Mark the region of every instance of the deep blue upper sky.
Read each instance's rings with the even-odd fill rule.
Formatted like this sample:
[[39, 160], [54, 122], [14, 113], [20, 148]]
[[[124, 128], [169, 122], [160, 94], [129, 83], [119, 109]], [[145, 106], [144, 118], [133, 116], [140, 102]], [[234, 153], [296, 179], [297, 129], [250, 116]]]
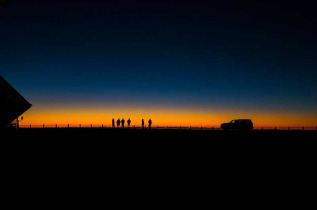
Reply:
[[182, 106], [206, 107], [221, 106], [229, 109], [234, 106], [244, 109], [283, 109], [293, 111], [316, 112], [317, 102], [317, 18], [313, 6], [301, 1], [298, 5], [276, 1], [253, 1], [243, 3], [239, 1], [204, 2], [200, 1], [149, 1], [121, 0], [105, 1], [89, 0], [45, 1], [41, 0], [23, 1], [14, 0], [7, 8], [0, 8], [0, 73], [34, 104], [51, 102], [60, 103], [121, 103], [125, 102]]

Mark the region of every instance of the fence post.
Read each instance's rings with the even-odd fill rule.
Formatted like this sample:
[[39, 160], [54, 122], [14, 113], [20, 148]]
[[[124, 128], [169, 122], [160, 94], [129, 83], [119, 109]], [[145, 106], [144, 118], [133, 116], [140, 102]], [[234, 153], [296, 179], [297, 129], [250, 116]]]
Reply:
[[135, 126], [134, 124], [134, 128], [135, 130]]
[[104, 127], [102, 123], [102, 129]]
[[262, 130], [263, 132], [264, 128], [262, 125]]
[[79, 124], [79, 128], [81, 128], [81, 124]]
[[304, 127], [302, 127], [302, 131], [304, 131]]
[[91, 127], [92, 129], [92, 125], [91, 123]]
[[31, 124], [30, 123], [30, 128], [32, 128]]
[[45, 124], [43, 124], [43, 128], [45, 128]]
[[212, 130], [216, 130], [215, 129], [213, 125]]
[[275, 125], [275, 130], [277, 130], [277, 127]]
[[68, 123], [68, 127], [69, 129], [69, 125]]
[[290, 131], [290, 127], [288, 127], [289, 132]]
[[57, 124], [55, 126], [57, 129]]

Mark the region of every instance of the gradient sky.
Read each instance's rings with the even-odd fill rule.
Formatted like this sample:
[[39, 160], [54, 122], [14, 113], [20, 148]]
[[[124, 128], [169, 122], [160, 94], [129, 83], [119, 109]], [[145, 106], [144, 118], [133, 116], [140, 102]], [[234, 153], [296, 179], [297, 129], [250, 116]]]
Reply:
[[112, 118], [131, 117], [134, 124], [139, 124], [141, 118], [152, 118], [154, 125], [189, 125], [218, 126], [222, 122], [237, 118], [251, 118], [257, 126], [317, 126], [317, 17], [313, 6], [302, 1], [296, 4], [273, 1], [178, 1], [174, 0], [160, 1], [112, 0], [114, 1], [81, 0], [45, 1], [41, 0], [23, 1], [15, 0], [7, 8], [0, 8], [0, 74], [12, 84], [33, 106], [25, 115], [24, 124], [63, 123], [99, 123], [110, 124]]

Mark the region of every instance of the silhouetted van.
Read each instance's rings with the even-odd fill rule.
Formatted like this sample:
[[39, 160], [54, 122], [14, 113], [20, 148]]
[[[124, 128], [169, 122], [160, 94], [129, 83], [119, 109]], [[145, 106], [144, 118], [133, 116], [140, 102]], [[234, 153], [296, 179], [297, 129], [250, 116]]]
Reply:
[[253, 124], [251, 120], [249, 119], [235, 119], [237, 120], [233, 120], [229, 123], [225, 123], [221, 124], [221, 128], [225, 130], [233, 129], [240, 130], [249, 130], [253, 129]]

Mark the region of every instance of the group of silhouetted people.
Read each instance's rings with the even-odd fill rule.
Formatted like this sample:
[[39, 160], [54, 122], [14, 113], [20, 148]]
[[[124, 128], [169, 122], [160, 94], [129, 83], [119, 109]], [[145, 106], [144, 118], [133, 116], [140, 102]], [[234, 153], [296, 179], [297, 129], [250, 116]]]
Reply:
[[[125, 121], [123, 117], [120, 121], [119, 117], [118, 119], [115, 123], [115, 119], [113, 117], [112, 122], [112, 126], [113, 128], [118, 127], [124, 128], [125, 126]], [[148, 124], [149, 129], [151, 129], [152, 121], [153, 120], [149, 119]], [[131, 124], [131, 122], [132, 122], [130, 118], [127, 120], [127, 124], [129, 128]], [[144, 120], [143, 118], [142, 120], [142, 127], [143, 129], [145, 125]], [[116, 122], [116, 127], [115, 125]]]

